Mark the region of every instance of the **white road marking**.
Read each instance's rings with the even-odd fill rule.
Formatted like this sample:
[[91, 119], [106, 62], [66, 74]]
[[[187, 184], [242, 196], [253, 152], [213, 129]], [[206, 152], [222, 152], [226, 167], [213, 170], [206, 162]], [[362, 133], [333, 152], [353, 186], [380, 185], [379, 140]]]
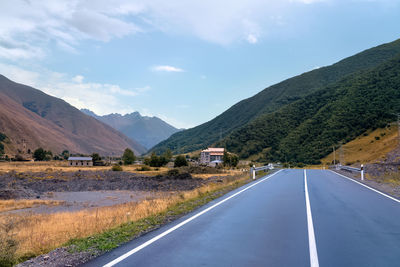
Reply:
[[351, 181], [359, 184], [369, 189], [386, 197], [399, 203], [400, 203], [400, 200], [393, 197], [377, 190], [362, 183], [352, 179], [344, 175], [338, 173], [331, 170], [330, 171], [337, 175], [345, 178]]
[[319, 264], [317, 250], [314, 231], [312, 216], [310, 203], [308, 191], [306, 170], [304, 170], [304, 178], [305, 190], [306, 208], [307, 214], [308, 234], [309, 244], [310, 262], [310, 266], [313, 267], [319, 267]]
[[133, 249], [112, 261], [102, 267], [111, 267], [146, 247], [165, 236], [181, 227], [200, 216], [204, 214], [225, 202], [234, 197], [264, 181], [282, 171], [282, 170], [279, 171], [270, 175], [251, 185], [232, 195], [226, 198], [204, 210], [198, 213], [182, 222], [171, 228], [151, 239], [147, 241], [141, 245]]

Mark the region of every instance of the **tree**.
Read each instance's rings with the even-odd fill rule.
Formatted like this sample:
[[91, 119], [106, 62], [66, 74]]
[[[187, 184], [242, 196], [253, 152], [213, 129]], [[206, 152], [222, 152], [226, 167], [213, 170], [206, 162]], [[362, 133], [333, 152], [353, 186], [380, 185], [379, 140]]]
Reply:
[[41, 161], [45, 160], [46, 156], [46, 152], [43, 148], [39, 148], [34, 151], [33, 157], [35, 161]]
[[126, 148], [122, 157], [122, 158], [124, 165], [128, 165], [133, 164], [136, 159], [136, 158], [133, 151], [131, 149], [127, 148]]
[[93, 162], [97, 161], [101, 161], [102, 160], [101, 156], [97, 153], [94, 153], [91, 155], [92, 159]]
[[186, 159], [183, 155], [178, 155], [175, 160], [174, 163], [174, 167], [177, 167], [188, 166], [188, 163]]
[[61, 154], [64, 159], [67, 160], [69, 158], [70, 154], [68, 150], [64, 150]]
[[223, 159], [223, 163], [225, 167], [226, 166], [236, 167], [239, 161], [239, 159], [237, 155], [230, 153], [229, 154], [226, 150], [224, 153]]
[[4, 146], [1, 142], [0, 144], [0, 155], [1, 157], [4, 153]]
[[152, 167], [160, 167], [166, 165], [169, 161], [166, 157], [165, 155], [159, 156], [158, 156], [153, 152], [150, 157], [145, 158], [144, 161], [145, 164], [148, 165]]

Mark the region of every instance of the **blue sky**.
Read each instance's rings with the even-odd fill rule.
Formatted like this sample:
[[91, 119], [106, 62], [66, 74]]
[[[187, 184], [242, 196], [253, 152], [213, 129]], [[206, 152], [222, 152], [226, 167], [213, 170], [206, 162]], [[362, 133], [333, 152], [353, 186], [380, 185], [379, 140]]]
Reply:
[[139, 112], [144, 115], [157, 116], [180, 128], [192, 127], [212, 119], [240, 100], [250, 97], [268, 86], [288, 78], [319, 67], [329, 65], [339, 60], [371, 47], [400, 38], [400, 0], [289, 0], [205, 1], [119, 0], [112, 1], [102, 0], [40, 1], [6, 0], [0, 2], [0, 73], [15, 81], [33, 86], [47, 93], [61, 98], [79, 108], [87, 108], [99, 114]]

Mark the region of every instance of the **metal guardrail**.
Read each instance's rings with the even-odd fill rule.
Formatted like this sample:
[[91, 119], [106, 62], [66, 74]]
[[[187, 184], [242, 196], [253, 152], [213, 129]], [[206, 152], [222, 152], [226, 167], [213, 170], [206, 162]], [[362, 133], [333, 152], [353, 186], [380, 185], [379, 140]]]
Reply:
[[360, 172], [361, 170], [361, 168], [357, 168], [348, 166], [338, 166], [339, 170], [340, 169], [351, 171]]
[[356, 172], [360, 172], [361, 174], [361, 180], [364, 180], [364, 168], [363, 163], [360, 168], [357, 168], [348, 166], [336, 165], [336, 169], [347, 170], [345, 171]]
[[259, 167], [255, 167], [255, 166], [254, 164], [252, 168], [251, 166], [250, 173], [250, 175], [252, 179], [255, 179], [256, 175], [256, 172], [261, 171], [267, 170], [271, 170], [274, 169], [274, 165], [271, 163], [265, 166]]

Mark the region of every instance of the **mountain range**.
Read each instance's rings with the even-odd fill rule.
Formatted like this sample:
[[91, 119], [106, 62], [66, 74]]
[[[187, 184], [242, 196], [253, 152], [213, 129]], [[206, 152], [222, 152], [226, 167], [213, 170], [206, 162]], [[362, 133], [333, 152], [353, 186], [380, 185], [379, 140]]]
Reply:
[[157, 117], [142, 116], [139, 112], [134, 112], [129, 114], [123, 115], [116, 113], [100, 116], [97, 115], [93, 112], [87, 109], [81, 109], [82, 112], [93, 117], [119, 131], [127, 136], [132, 139], [136, 141], [149, 150], [151, 148], [160, 142], [168, 138], [173, 134], [181, 130], [176, 128]]
[[175, 134], [152, 149], [156, 152], [161, 153], [167, 149], [171, 149], [175, 153], [184, 153], [198, 150], [211, 145], [224, 146], [229, 150], [238, 154], [242, 158], [255, 158], [261, 160], [273, 160], [315, 163], [329, 152], [332, 147], [350, 140], [370, 128], [381, 127], [394, 118], [393, 113], [400, 112], [399, 93], [400, 84], [398, 79], [400, 47], [400, 39], [396, 41], [369, 49], [340, 61], [333, 65], [317, 69], [286, 80], [275, 85], [269, 87], [252, 97], [241, 101], [211, 121], [190, 129]]
[[58, 153], [68, 149], [71, 153], [78, 153], [89, 154], [94, 152], [98, 152], [102, 155], [121, 155], [125, 148], [130, 148], [134, 150], [136, 154], [143, 154], [146, 150], [143, 146], [109, 126], [85, 114], [61, 99], [48, 95], [41, 91], [31, 87], [11, 81], [4, 76], [0, 75], [0, 133], [5, 134], [8, 140], [5, 144], [5, 153], [13, 155], [17, 153], [28, 149], [32, 151], [39, 147]]

